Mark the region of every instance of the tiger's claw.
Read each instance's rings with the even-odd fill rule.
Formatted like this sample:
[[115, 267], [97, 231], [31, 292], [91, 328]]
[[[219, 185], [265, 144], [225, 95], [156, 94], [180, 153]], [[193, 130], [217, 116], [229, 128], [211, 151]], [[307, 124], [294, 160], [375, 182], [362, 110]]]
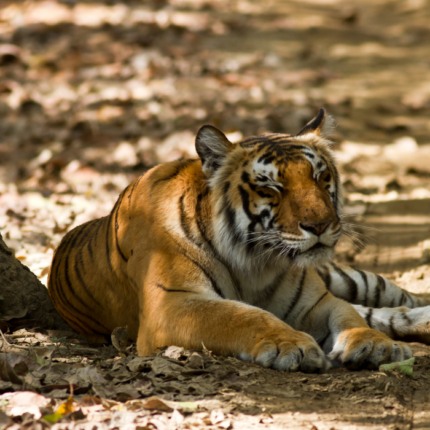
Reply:
[[293, 336], [276, 336], [276, 339], [264, 338], [254, 346], [251, 355], [241, 353], [240, 358], [250, 361], [254, 361], [264, 367], [271, 367], [280, 371], [287, 371], [291, 372], [300, 371], [308, 373], [315, 372], [324, 372], [331, 366], [324, 353], [319, 346], [311, 336], [302, 332], [295, 332]]

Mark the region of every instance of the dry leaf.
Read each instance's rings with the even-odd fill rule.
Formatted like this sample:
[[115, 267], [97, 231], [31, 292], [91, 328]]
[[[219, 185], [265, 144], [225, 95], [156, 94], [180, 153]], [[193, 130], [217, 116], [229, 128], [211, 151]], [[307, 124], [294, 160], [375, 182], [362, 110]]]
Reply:
[[125, 327], [118, 327], [114, 329], [111, 335], [111, 338], [113, 346], [119, 351], [123, 353], [125, 353], [127, 349], [128, 343], [128, 335], [127, 326]]
[[219, 410], [215, 409], [211, 411], [210, 418], [212, 424], [215, 425], [225, 420], [225, 416], [222, 410]]
[[169, 358], [177, 360], [182, 356], [184, 352], [184, 348], [182, 347], [174, 346], [170, 346], [164, 351], [163, 355]]
[[55, 412], [64, 416], [75, 411], [74, 401], [72, 397], [69, 397], [66, 402], [61, 405], [60, 406]]
[[189, 358], [186, 363], [186, 366], [195, 369], [200, 369], [204, 368], [204, 361], [202, 356], [196, 352], [194, 352]]
[[0, 379], [3, 381], [7, 381], [11, 382], [15, 384], [22, 384], [21, 380], [16, 374], [10, 365], [3, 356], [0, 359]]
[[155, 410], [165, 412], [170, 412], [174, 410], [163, 401], [157, 397], [154, 396], [147, 399], [147, 400], [142, 406], [147, 410]]
[[40, 411], [40, 407], [46, 407], [52, 400], [36, 393], [27, 391], [22, 392], [16, 393], [10, 398], [9, 403], [6, 409], [7, 414], [13, 416], [19, 416], [25, 413], [29, 413], [33, 415], [35, 419], [39, 419], [42, 415]]

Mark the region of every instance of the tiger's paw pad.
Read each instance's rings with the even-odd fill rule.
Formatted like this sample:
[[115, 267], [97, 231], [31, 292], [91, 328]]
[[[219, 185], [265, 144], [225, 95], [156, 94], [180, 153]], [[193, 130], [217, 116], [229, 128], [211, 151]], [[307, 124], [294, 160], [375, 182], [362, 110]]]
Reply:
[[290, 371], [288, 372], [300, 371], [308, 373], [315, 372], [323, 372], [329, 368], [330, 364], [325, 355], [313, 338], [307, 334], [298, 332], [292, 339], [287, 337], [280, 337], [276, 339], [263, 339], [255, 345], [251, 354], [242, 354], [238, 357], [247, 361], [252, 361], [264, 367], [270, 367], [282, 371]]
[[376, 330], [365, 328], [356, 328], [344, 331], [339, 337], [334, 346], [332, 351], [329, 355], [329, 358], [340, 362], [347, 367], [351, 369], [367, 368], [376, 369], [382, 364], [400, 361], [410, 358], [412, 354], [409, 347], [400, 342], [394, 341], [384, 334]]

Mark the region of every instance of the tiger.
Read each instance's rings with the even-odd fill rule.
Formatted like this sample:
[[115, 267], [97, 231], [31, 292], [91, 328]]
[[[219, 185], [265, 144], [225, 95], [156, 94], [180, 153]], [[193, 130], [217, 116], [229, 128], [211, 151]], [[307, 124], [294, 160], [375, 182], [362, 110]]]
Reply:
[[207, 349], [218, 355], [231, 356], [281, 371], [324, 372], [332, 366], [376, 369], [379, 365], [411, 358], [411, 350], [404, 341], [412, 339], [430, 343], [430, 301], [428, 295], [417, 295], [402, 289], [383, 277], [334, 263], [335, 247], [343, 233], [341, 184], [330, 141], [333, 120], [322, 107], [318, 114], [295, 135], [275, 133], [248, 137], [234, 144], [217, 128], [206, 124], [198, 130], [195, 142], [198, 157], [159, 164], [136, 179], [120, 194], [110, 214], [78, 226], [66, 234], [54, 254], [48, 280], [49, 294], [58, 312], [71, 327], [94, 342], [106, 342], [115, 327], [127, 327], [130, 341], [135, 341], [138, 354], [145, 357], [161, 346], [175, 345], [192, 350]]

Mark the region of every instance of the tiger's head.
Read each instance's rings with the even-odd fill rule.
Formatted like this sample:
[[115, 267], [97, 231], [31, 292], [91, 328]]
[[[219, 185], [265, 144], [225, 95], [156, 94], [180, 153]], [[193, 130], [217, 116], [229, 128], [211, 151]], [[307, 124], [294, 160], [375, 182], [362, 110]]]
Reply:
[[212, 196], [214, 240], [219, 251], [235, 266], [246, 268], [251, 264], [257, 269], [277, 264], [285, 264], [287, 260], [303, 267], [311, 265], [317, 266], [333, 259], [335, 246], [341, 235], [340, 215], [342, 204], [339, 177], [330, 147], [330, 141], [326, 140], [327, 130], [332, 124], [331, 117], [327, 117], [325, 110], [321, 109], [316, 117], [312, 120], [296, 135], [272, 134], [251, 137], [233, 145], [222, 132], [211, 126], [202, 126], [196, 138], [196, 148], [202, 162], [202, 169], [207, 179]]

